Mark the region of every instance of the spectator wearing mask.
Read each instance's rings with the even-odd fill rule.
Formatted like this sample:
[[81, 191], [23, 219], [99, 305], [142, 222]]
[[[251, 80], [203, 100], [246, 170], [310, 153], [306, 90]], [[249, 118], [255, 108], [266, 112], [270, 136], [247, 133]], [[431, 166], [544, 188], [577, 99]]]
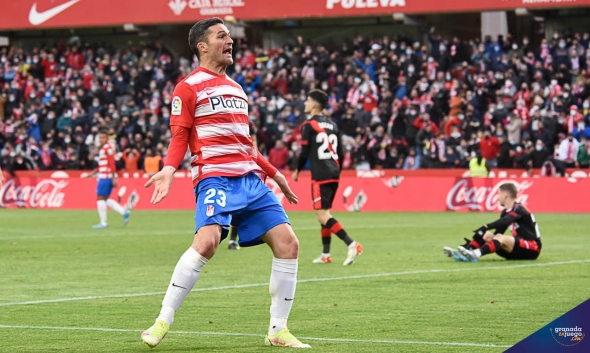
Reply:
[[22, 171], [31, 170], [35, 169], [35, 166], [33, 162], [27, 158], [25, 158], [25, 156], [22, 152], [18, 152], [15, 157], [13, 162], [11, 166], [11, 170], [14, 171]]
[[533, 168], [541, 168], [546, 160], [551, 157], [551, 153], [545, 146], [542, 140], [538, 139], [535, 145], [535, 150], [530, 153], [530, 166]]
[[586, 139], [590, 139], [590, 127], [586, 125], [586, 123], [582, 120], [580, 120], [577, 124], [577, 125], [573, 130], [573, 135], [579, 142], [582, 136], [586, 137]]
[[497, 164], [497, 159], [500, 152], [500, 141], [496, 137], [492, 136], [489, 131], [485, 131], [482, 138], [479, 143], [479, 148], [484, 159], [486, 159], [491, 167], [495, 167]]
[[579, 147], [579, 142], [574, 138], [573, 134], [568, 134], [567, 138], [562, 141], [559, 146], [557, 153], [557, 159], [565, 163], [566, 167], [571, 167], [569, 168], [575, 167], [577, 160], [578, 151]]
[[444, 126], [444, 132], [446, 137], [451, 137], [452, 134], [455, 130], [452, 128], [457, 127], [456, 131], [460, 134], [461, 134], [461, 127], [463, 123], [464, 118], [465, 118], [462, 111], [459, 111], [457, 115], [455, 116], [451, 116], [447, 121]]

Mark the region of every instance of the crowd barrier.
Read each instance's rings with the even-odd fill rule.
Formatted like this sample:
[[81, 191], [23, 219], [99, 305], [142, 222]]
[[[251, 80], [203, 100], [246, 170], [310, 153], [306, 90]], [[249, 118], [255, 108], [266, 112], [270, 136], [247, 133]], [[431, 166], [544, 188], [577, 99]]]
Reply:
[[[501, 209], [498, 203], [498, 186], [505, 182], [513, 182], [519, 190], [519, 200], [536, 212], [572, 212], [581, 213], [590, 212], [590, 179], [588, 174], [582, 177], [583, 172], [576, 177], [559, 178], [541, 177], [521, 178], [523, 171], [518, 170], [498, 171], [491, 178], [470, 178], [465, 176], [465, 171], [459, 170], [387, 171], [376, 170], [360, 172], [348, 171], [343, 173], [333, 207], [337, 211], [497, 211]], [[84, 172], [26, 172], [5, 180], [0, 190], [0, 207], [13, 208], [96, 209], [95, 191], [96, 181], [83, 178]], [[123, 173], [119, 179], [120, 188], [113, 190], [112, 197], [125, 204], [132, 194], [138, 198], [135, 208], [145, 210], [189, 210], [195, 208], [195, 199], [190, 176], [183, 172], [177, 172], [170, 194], [160, 203], [154, 206], [149, 203], [152, 190], [143, 187], [149, 176], [139, 174], [129, 175]], [[298, 182], [293, 182], [287, 172], [289, 183], [301, 202], [297, 205], [289, 204], [273, 180], [268, 179], [266, 183], [282, 203], [287, 211], [303, 211], [312, 209], [310, 174], [303, 172]]]

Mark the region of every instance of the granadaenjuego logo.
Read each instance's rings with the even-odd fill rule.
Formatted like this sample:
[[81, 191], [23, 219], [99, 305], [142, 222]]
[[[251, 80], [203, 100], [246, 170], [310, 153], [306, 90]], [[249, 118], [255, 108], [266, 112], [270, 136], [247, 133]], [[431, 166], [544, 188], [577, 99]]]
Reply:
[[584, 339], [585, 335], [583, 331], [582, 327], [574, 326], [576, 327], [562, 327], [550, 328], [551, 333], [556, 342], [564, 346], [574, 346], [580, 343]]

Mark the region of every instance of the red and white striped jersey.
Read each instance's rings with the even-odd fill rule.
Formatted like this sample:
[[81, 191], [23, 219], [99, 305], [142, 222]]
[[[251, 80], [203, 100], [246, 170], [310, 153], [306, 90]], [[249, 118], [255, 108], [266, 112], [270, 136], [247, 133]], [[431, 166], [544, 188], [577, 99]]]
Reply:
[[116, 171], [115, 155], [116, 151], [114, 146], [109, 142], [108, 142], [102, 146], [99, 151], [99, 158], [97, 171], [97, 175], [99, 179], [108, 179], [112, 178]]
[[190, 129], [189, 138], [189, 147], [191, 155], [191, 172], [194, 185], [204, 178], [216, 176], [241, 176], [253, 171], [257, 173], [262, 173], [256, 162], [257, 153], [249, 133], [248, 98], [239, 84], [232, 80], [226, 75], [219, 75], [199, 66], [176, 86], [171, 104], [171, 126], [177, 125]]

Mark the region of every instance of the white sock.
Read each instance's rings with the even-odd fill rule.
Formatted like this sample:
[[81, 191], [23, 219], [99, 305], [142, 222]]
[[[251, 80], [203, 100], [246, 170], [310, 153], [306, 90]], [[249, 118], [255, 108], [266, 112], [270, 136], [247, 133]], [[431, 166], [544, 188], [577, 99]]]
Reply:
[[481, 256], [481, 251], [480, 249], [476, 249], [473, 251], [475, 256], [477, 257], [475, 258], [480, 258]]
[[348, 245], [348, 248], [351, 249], [357, 248], [356, 247], [357, 244], [356, 241], [353, 241], [352, 243]]
[[196, 283], [200, 274], [201, 270], [208, 260], [191, 247], [181, 256], [175, 268], [168, 288], [162, 303], [162, 308], [158, 319], [166, 321], [171, 326], [174, 320], [174, 312], [177, 311], [187, 295], [192, 289]]
[[125, 211], [125, 208], [123, 207], [113, 199], [109, 199], [106, 201], [106, 205], [113, 210], [121, 215], [124, 215]]
[[322, 256], [324, 258], [330, 257], [330, 253], [322, 253], [321, 257]]
[[99, 214], [100, 222], [102, 225], [106, 226], [107, 224], [107, 205], [105, 201], [103, 200], [97, 200], [97, 209]]
[[269, 289], [272, 300], [270, 311], [271, 316], [268, 335], [273, 335], [287, 327], [287, 320], [292, 307], [294, 297], [296, 288], [298, 263], [298, 259], [281, 259], [273, 258]]
[[173, 307], [167, 306], [162, 306], [160, 313], [157, 319], [158, 320], [164, 320], [169, 326], [169, 327], [173, 324], [174, 320], [175, 309]]

